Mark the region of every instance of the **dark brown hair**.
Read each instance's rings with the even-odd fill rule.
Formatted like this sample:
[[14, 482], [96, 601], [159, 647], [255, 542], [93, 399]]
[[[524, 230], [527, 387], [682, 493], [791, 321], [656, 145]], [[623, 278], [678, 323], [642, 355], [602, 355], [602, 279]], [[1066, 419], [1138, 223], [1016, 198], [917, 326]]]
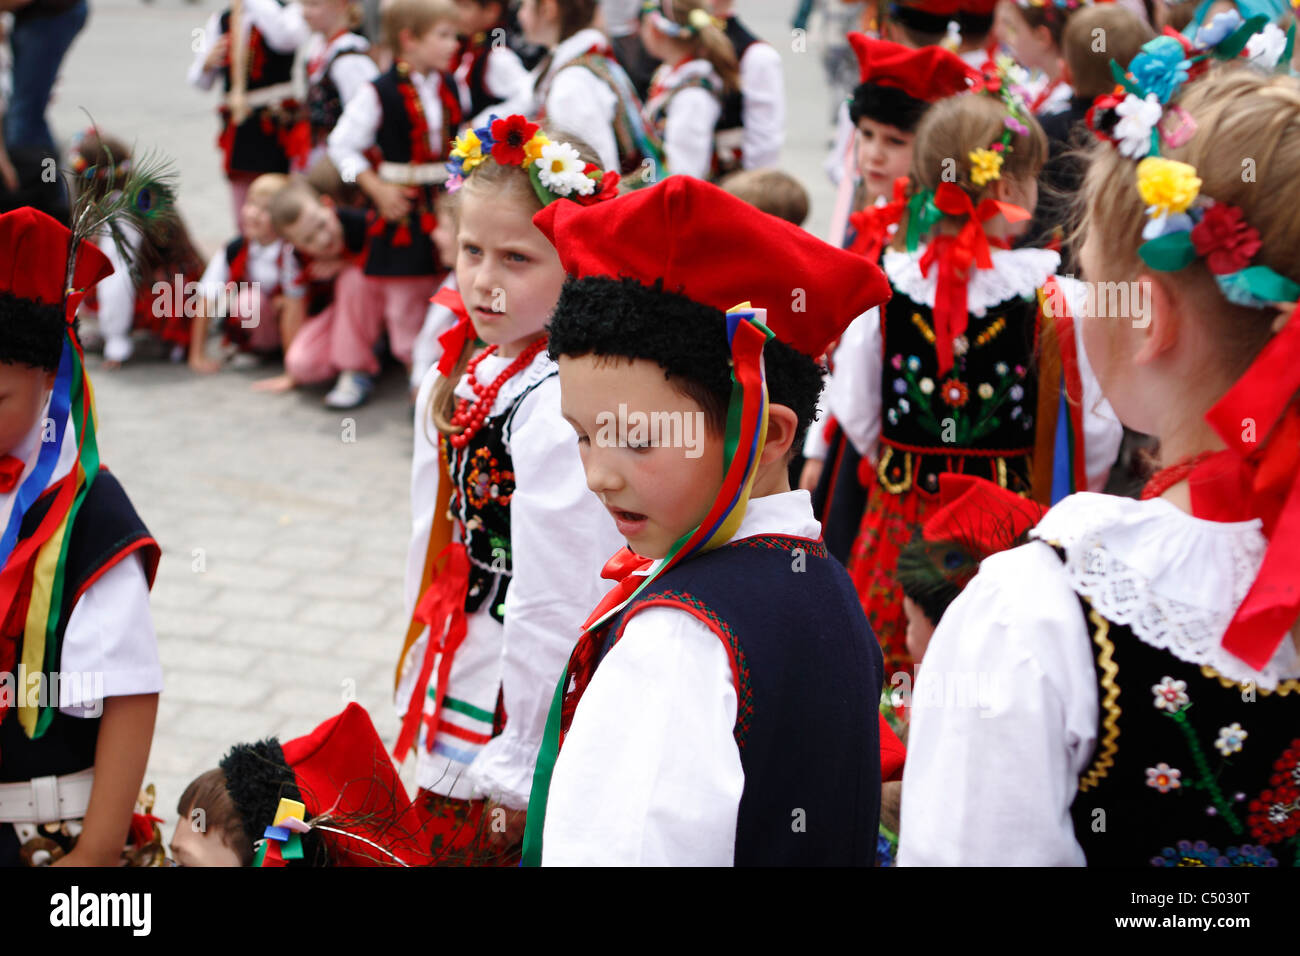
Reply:
[[244, 823], [227, 788], [226, 774], [218, 767], [205, 772], [190, 782], [181, 796], [177, 806], [178, 816], [184, 824], [195, 826], [190, 814], [197, 810], [202, 811], [201, 826], [208, 832], [215, 832], [219, 834], [223, 843], [237, 854], [241, 866], [250, 866], [254, 855], [254, 849], [245, 829]]

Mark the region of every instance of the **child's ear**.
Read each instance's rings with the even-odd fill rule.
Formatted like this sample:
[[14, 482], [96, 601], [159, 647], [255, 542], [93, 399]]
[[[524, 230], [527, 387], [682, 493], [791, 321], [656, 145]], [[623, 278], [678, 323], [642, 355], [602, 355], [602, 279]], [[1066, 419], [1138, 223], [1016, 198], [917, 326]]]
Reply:
[[765, 465], [778, 460], [784, 461], [793, 445], [798, 430], [799, 420], [795, 412], [787, 406], [769, 403], [766, 438], [759, 465]]
[[1166, 353], [1177, 345], [1180, 332], [1178, 314], [1185, 309], [1181, 296], [1176, 288], [1165, 275], [1155, 275], [1144, 271], [1137, 278], [1138, 301], [1145, 297], [1145, 308], [1133, 308], [1132, 325], [1141, 337], [1141, 343], [1133, 358], [1134, 363], [1140, 365], [1148, 364]]

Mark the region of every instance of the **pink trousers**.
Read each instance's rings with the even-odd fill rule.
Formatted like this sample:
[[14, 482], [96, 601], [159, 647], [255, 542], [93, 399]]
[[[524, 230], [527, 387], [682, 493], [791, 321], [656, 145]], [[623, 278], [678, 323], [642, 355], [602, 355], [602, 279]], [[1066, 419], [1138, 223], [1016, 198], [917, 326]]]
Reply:
[[366, 277], [357, 266], [348, 265], [336, 278], [333, 303], [319, 314], [306, 321], [291, 344], [285, 358], [286, 371], [296, 383], [307, 384], [330, 380], [343, 371], [357, 371], [372, 375], [379, 373], [379, 363], [372, 350], [385, 326], [388, 331], [390, 349], [400, 361], [409, 364], [414, 341], [424, 321], [429, 299], [437, 288], [439, 277]]

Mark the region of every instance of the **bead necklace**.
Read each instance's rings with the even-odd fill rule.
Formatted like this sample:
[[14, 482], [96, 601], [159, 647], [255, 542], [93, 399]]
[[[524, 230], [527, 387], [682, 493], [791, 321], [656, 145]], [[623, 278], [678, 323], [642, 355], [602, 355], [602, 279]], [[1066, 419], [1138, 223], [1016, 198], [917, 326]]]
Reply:
[[491, 411], [501, 386], [521, 370], [532, 362], [533, 358], [547, 345], [544, 336], [531, 344], [501, 372], [490, 385], [483, 386], [477, 381], [476, 370], [481, 360], [497, 352], [497, 345], [490, 345], [467, 364], [467, 383], [477, 397], [472, 406], [468, 399], [460, 398], [450, 424], [462, 431], [448, 435], [448, 442], [457, 449], [463, 448], [482, 426]]
[[1140, 500], [1148, 500], [1161, 496], [1171, 487], [1188, 478], [1192, 471], [1216, 452], [1206, 451], [1181, 460], [1155, 473], [1148, 481], [1141, 492]]

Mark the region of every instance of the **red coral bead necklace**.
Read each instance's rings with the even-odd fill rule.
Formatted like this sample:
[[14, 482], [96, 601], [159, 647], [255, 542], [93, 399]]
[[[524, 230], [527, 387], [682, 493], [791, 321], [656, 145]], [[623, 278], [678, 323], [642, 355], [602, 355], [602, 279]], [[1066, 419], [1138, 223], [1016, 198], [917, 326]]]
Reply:
[[476, 378], [477, 367], [484, 358], [496, 353], [498, 345], [490, 345], [470, 361], [467, 366], [467, 382], [477, 398], [473, 403], [463, 398], [459, 399], [449, 424], [463, 431], [448, 435], [448, 441], [457, 449], [463, 448], [482, 426], [490, 413], [501, 386], [529, 364], [546, 345], [546, 337], [544, 336], [531, 344], [503, 370], [491, 384], [483, 387]]

